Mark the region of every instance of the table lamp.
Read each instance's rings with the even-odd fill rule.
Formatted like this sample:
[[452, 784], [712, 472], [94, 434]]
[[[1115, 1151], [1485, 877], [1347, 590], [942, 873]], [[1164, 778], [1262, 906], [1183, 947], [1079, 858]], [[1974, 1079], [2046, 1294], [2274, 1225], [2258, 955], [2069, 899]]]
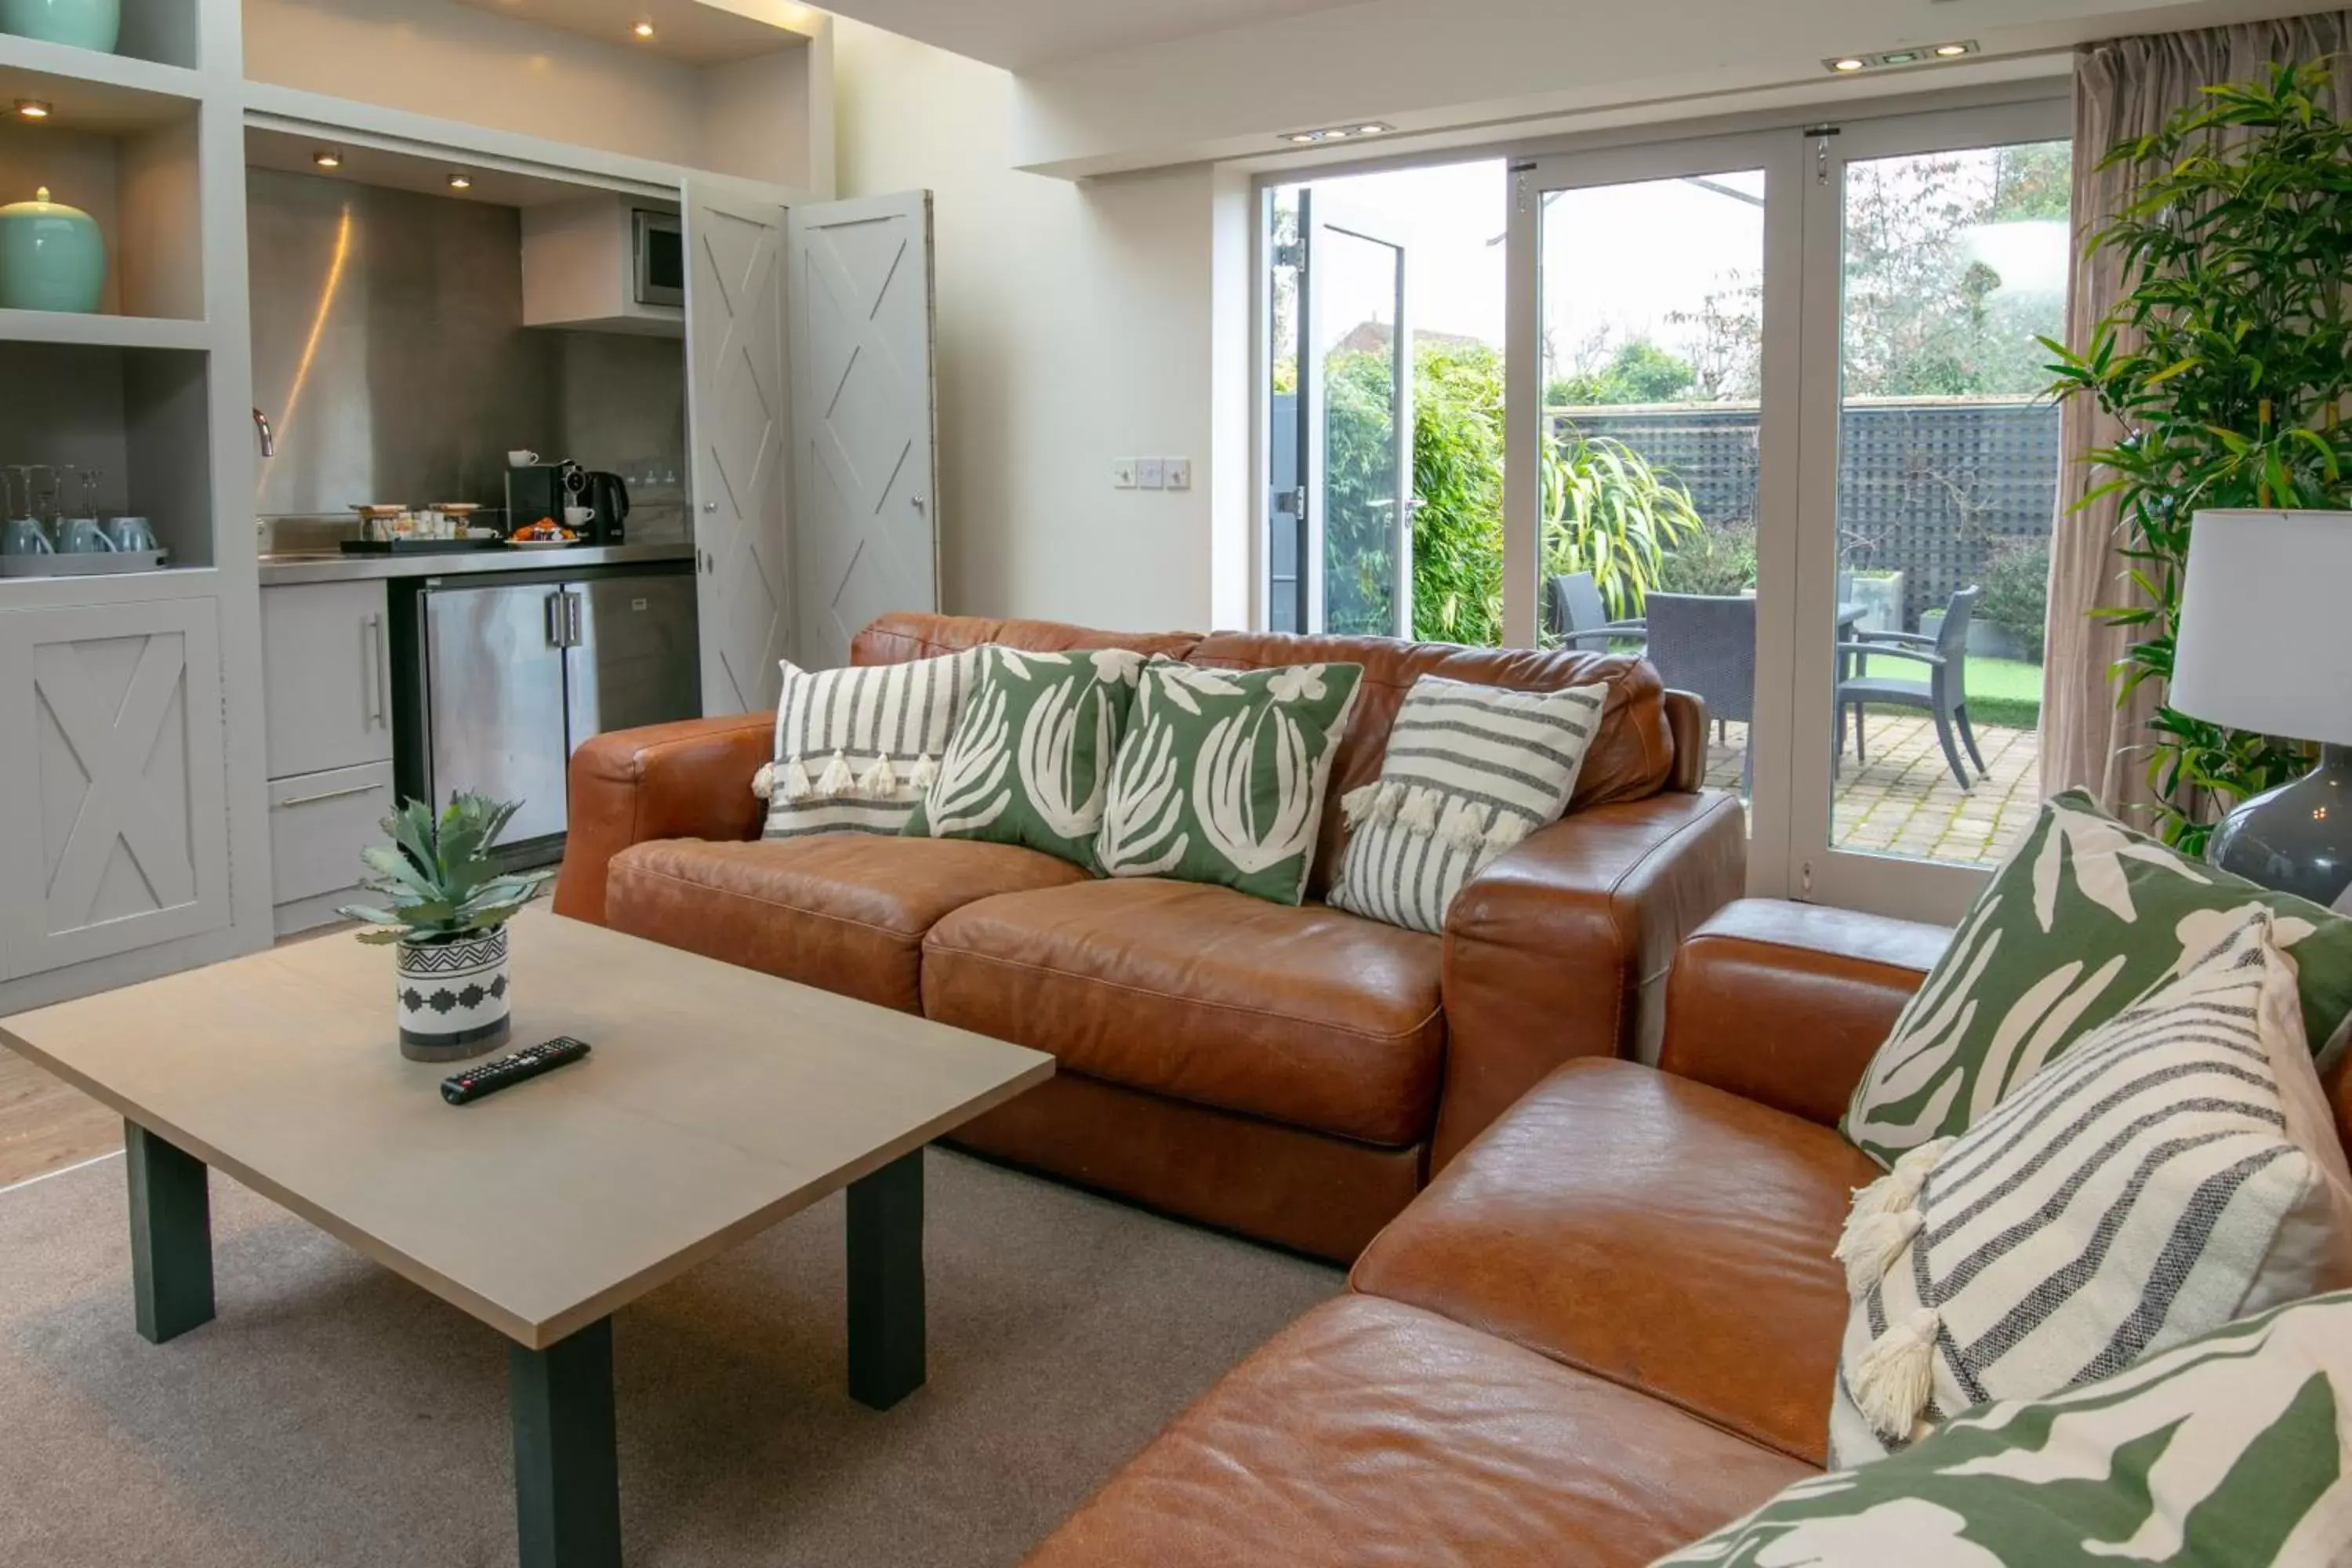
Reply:
[[2168, 702], [2188, 715], [2234, 729], [2321, 744], [2318, 763], [2306, 776], [2242, 803], [2216, 827], [2207, 853], [2212, 864], [2263, 885], [2333, 907], [2351, 908], [2352, 864], [2352, 511], [2210, 510], [2194, 516]]

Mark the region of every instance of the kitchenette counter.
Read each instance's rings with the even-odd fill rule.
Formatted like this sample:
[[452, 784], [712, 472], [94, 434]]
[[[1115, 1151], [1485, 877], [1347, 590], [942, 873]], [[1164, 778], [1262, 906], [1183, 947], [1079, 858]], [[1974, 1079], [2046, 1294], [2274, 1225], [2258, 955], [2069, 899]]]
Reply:
[[267, 553], [259, 557], [259, 580], [262, 586], [424, 576], [442, 577], [495, 572], [566, 572], [583, 568], [622, 566], [694, 560], [696, 548], [688, 542], [571, 547], [560, 549], [510, 549], [384, 555], [346, 554], [339, 551]]

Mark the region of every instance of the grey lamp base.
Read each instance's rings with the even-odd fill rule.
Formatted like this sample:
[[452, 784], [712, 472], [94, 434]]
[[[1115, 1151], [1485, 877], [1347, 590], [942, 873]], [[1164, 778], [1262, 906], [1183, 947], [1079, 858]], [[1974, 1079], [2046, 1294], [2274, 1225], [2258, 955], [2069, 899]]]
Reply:
[[2352, 913], [2347, 889], [2352, 889], [2352, 747], [2326, 745], [2315, 770], [2300, 779], [2242, 803], [2217, 826], [2208, 847], [2208, 858], [2213, 865], [2258, 883], [2334, 909], [2342, 900]]

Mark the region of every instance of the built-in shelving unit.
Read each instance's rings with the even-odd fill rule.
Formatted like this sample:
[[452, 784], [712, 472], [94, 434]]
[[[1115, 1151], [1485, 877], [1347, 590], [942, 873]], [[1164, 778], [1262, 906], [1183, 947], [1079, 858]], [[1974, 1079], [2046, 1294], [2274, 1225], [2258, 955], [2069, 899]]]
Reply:
[[[272, 936], [270, 832], [257, 565], [247, 141], [255, 129], [470, 168], [488, 198], [504, 178], [554, 179], [656, 202], [711, 174], [819, 198], [832, 194], [830, 21], [786, 0], [121, 0], [121, 40], [111, 54], [0, 34], [0, 205], [41, 188], [93, 216], [107, 243], [110, 281], [97, 314], [0, 310], [0, 464], [71, 464], [100, 473], [100, 508], [150, 516], [171, 555], [166, 570], [110, 575], [0, 578], [0, 818], [22, 830], [0, 836], [0, 1014], [264, 947]], [[655, 40], [639, 40], [623, 16], [654, 17]], [[37, 121], [16, 110], [19, 99], [46, 107]]]

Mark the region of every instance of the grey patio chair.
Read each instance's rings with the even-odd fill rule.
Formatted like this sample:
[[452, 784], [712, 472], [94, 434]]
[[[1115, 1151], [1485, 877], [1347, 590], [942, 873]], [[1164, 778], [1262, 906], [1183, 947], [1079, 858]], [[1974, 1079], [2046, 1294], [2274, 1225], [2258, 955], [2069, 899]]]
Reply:
[[1546, 625], [1561, 647], [1607, 653], [1611, 639], [1641, 640], [1645, 635], [1644, 624], [1641, 619], [1611, 620], [1592, 574], [1551, 574], [1546, 580]]
[[[1847, 654], [1855, 656], [1856, 675], [1841, 679], [1837, 689], [1838, 749], [1843, 755], [1846, 713], [1853, 712], [1856, 762], [1865, 762], [1863, 710], [1866, 704], [1921, 710], [1932, 714], [1945, 758], [1964, 791], [1974, 784], [1961, 757], [1962, 745], [1980, 773], [1989, 773], [1968, 714], [1965, 669], [1967, 634], [1981, 588], [1973, 585], [1952, 595], [1937, 634], [1864, 630], [1837, 646], [1842, 668]], [[1913, 660], [1926, 667], [1926, 679], [1869, 675], [1867, 661], [1874, 657]]]
[[[1723, 724], [1732, 721], [1753, 723], [1756, 675], [1757, 600], [1749, 595], [1707, 595], [1652, 593], [1646, 597], [1647, 654], [1667, 688], [1693, 692], [1706, 700], [1707, 715]], [[1752, 793], [1753, 736], [1743, 758], [1743, 790]]]

